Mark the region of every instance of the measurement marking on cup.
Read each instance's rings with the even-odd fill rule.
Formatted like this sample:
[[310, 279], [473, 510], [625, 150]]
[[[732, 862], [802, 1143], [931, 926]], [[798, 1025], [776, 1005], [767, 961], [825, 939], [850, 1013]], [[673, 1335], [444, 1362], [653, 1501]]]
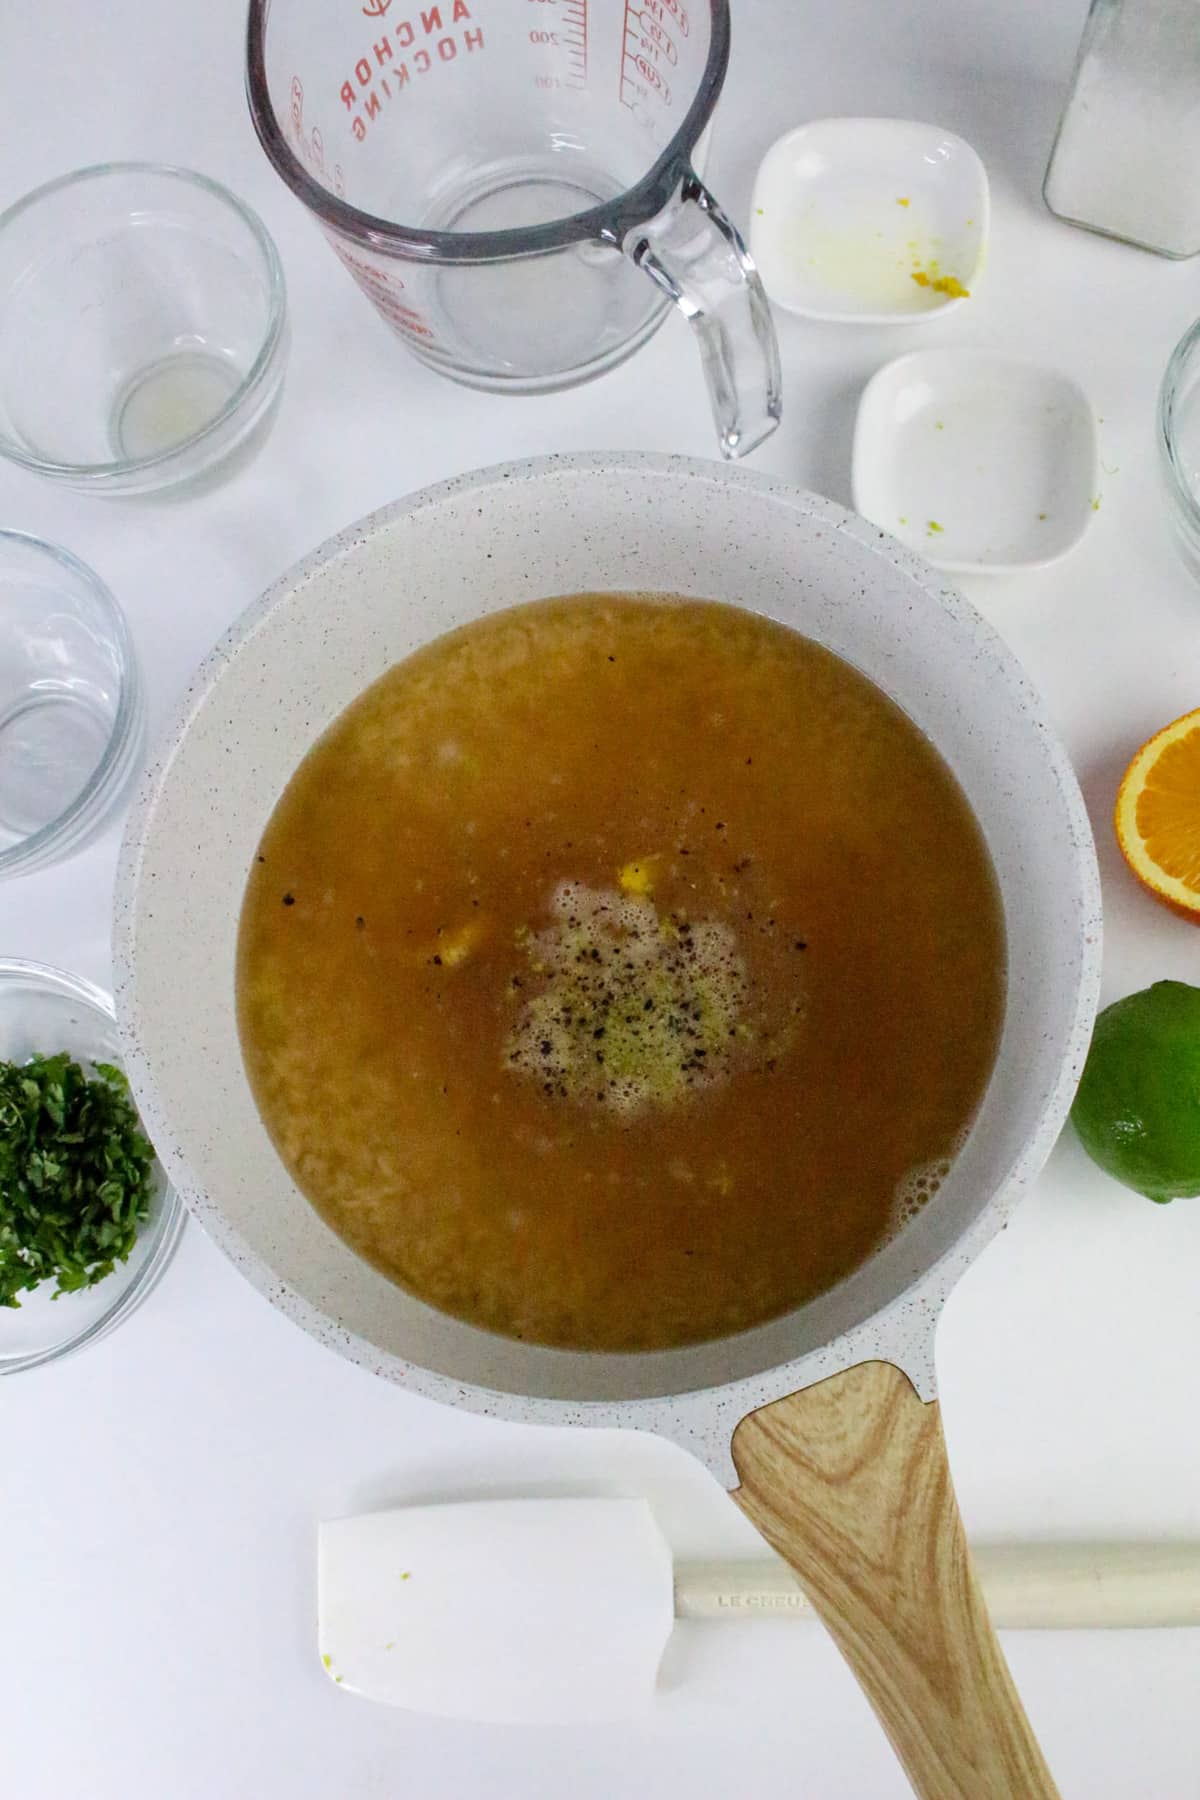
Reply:
[[639, 12], [631, 13], [630, 17], [633, 27], [638, 55], [656, 65], [664, 60], [674, 67], [678, 60], [678, 49], [676, 41], [667, 25], [658, 18], [653, 17], [645, 7]]
[[561, 0], [559, 13], [565, 25], [562, 35], [567, 51], [564, 85], [573, 89], [583, 89], [587, 86], [588, 64], [588, 0]]
[[643, 0], [642, 12], [644, 16], [652, 17], [660, 22], [665, 22], [669, 16], [682, 37], [686, 38], [690, 32], [690, 20], [681, 0]]
[[588, 71], [588, 0], [531, 0], [538, 6], [540, 16], [555, 19], [555, 29], [535, 26], [528, 31], [528, 42], [535, 48], [547, 51], [558, 73], [535, 72], [532, 84], [539, 89], [556, 89], [581, 90], [586, 88]]
[[623, 44], [619, 88], [620, 102], [636, 113], [652, 93], [667, 109], [673, 106], [673, 94], [662, 70], [675, 66], [678, 60], [678, 45], [670, 27], [686, 38], [689, 31], [688, 15], [678, 0], [641, 0], [640, 7], [625, 0]]

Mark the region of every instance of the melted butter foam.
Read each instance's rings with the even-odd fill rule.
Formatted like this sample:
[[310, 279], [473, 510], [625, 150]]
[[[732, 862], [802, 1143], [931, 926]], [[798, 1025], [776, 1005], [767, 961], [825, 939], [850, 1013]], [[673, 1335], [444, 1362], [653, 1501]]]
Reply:
[[715, 919], [691, 921], [678, 914], [660, 914], [650, 896], [564, 883], [553, 894], [550, 925], [522, 939], [527, 965], [510, 983], [510, 995], [520, 1006], [505, 1043], [505, 1067], [538, 1082], [548, 1097], [599, 1107], [627, 1117], [649, 1107], [668, 1108], [728, 1080], [734, 1070], [780, 1050], [780, 1044], [768, 1045], [736, 936], [728, 924]]
[[893, 1238], [912, 1222], [935, 1195], [949, 1176], [954, 1162], [965, 1144], [969, 1131], [969, 1126], [961, 1131], [943, 1156], [916, 1165], [905, 1173], [894, 1192], [886, 1239]]

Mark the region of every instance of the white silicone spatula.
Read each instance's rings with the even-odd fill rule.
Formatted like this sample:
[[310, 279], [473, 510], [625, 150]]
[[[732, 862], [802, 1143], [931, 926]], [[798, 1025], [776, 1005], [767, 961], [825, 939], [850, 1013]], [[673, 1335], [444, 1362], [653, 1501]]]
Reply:
[[[670, 1548], [644, 1499], [550, 1498], [415, 1506], [322, 1523], [319, 1528], [319, 1649], [331, 1678], [349, 1691], [415, 1711], [481, 1720], [526, 1722], [625, 1716], [648, 1704], [674, 1618], [814, 1617], [792, 1573], [780, 1558], [674, 1565]], [[974, 1555], [990, 1610], [998, 1625], [1037, 1628], [1200, 1625], [1200, 1545], [1127, 1543], [980, 1546]]]
[[322, 1523], [319, 1528], [319, 1648], [333, 1680], [369, 1697], [418, 1711], [485, 1720], [536, 1721], [620, 1716], [647, 1703], [674, 1620], [672, 1555], [645, 1500], [584, 1499], [484, 1501], [415, 1507]]

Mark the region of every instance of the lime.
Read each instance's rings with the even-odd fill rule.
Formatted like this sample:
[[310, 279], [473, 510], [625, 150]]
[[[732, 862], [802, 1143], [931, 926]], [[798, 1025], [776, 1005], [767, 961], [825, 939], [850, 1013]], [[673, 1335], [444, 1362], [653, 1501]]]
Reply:
[[1098, 1016], [1085, 1069], [1071, 1115], [1083, 1146], [1102, 1169], [1127, 1186], [1160, 1203], [1200, 1193], [1200, 988], [1165, 979], [1112, 1004]]

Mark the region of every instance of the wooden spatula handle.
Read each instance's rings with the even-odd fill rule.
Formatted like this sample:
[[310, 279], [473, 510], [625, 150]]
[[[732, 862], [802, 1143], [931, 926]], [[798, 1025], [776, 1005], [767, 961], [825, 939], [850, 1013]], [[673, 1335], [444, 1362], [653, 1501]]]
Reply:
[[1018, 1698], [974, 1575], [949, 1472], [938, 1405], [921, 1401], [905, 1375], [889, 1363], [864, 1363], [750, 1414], [735, 1431], [731, 1452], [742, 1484], [733, 1497], [753, 1524], [792, 1567], [866, 1693], [921, 1800], [1057, 1800], [1058, 1793]]

